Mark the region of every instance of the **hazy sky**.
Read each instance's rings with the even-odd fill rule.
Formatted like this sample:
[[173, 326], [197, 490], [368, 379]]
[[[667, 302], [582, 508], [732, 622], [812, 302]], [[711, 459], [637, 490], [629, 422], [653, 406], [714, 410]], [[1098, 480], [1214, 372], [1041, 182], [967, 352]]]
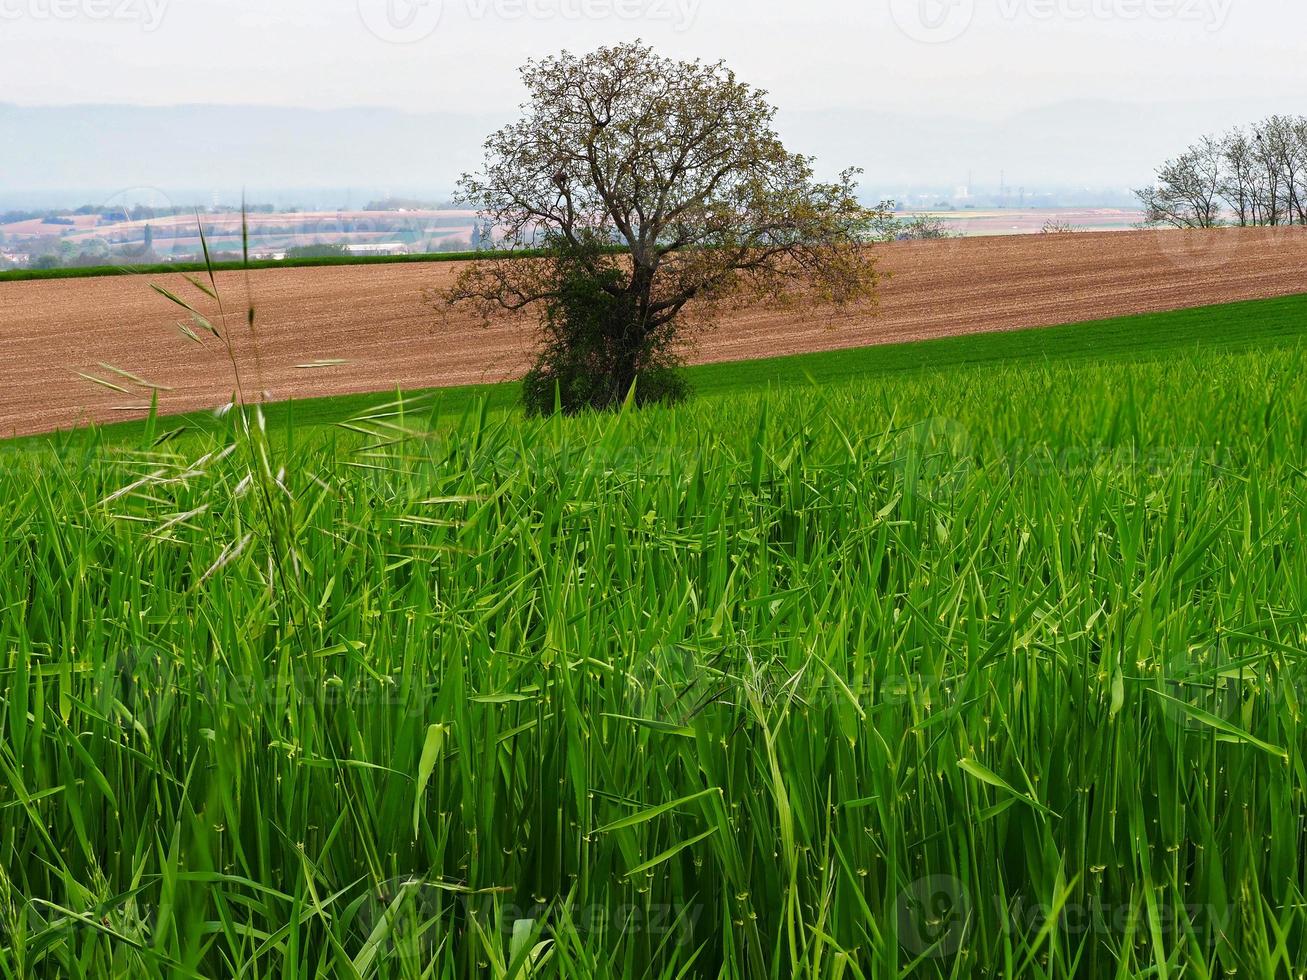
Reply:
[[854, 106], [995, 118], [1028, 108], [1079, 99], [1161, 102], [1224, 99], [1277, 110], [1293, 105], [1307, 110], [1307, 2], [1294, 0], [412, 0], [0, 0], [0, 100], [27, 105], [98, 102], [153, 104], [207, 102], [316, 107], [379, 105], [412, 110], [499, 110], [519, 102], [514, 68], [529, 56], [641, 36], [669, 54], [727, 59], [746, 78], [771, 90], [775, 102], [790, 111]]

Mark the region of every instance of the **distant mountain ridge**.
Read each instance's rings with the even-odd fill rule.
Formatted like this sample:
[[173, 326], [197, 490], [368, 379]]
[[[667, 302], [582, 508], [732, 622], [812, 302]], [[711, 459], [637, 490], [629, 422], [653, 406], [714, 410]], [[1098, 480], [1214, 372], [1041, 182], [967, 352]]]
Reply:
[[[16, 148], [0, 162], [0, 208], [8, 193], [77, 191], [90, 196], [82, 203], [97, 203], [107, 196], [138, 188], [155, 188], [167, 195], [221, 194], [226, 199], [246, 188], [252, 200], [268, 200], [282, 190], [322, 189], [334, 195], [357, 189], [356, 202], [394, 195], [426, 197], [451, 191], [459, 175], [477, 162], [483, 137], [499, 122], [497, 118], [450, 112], [411, 114], [389, 109], [308, 110], [246, 106], [196, 105], [167, 107], [99, 106], [20, 107], [0, 103], [0, 145]], [[332, 208], [347, 202], [331, 200]]]
[[[206, 203], [210, 197], [237, 198], [243, 188], [253, 200], [282, 204], [346, 206], [389, 195], [430, 197], [449, 193], [461, 173], [478, 165], [483, 137], [513, 116], [511, 112], [411, 112], [382, 108], [316, 110], [236, 105], [135, 106], [103, 105], [26, 107], [0, 103], [0, 145], [10, 148], [0, 160], [0, 208], [95, 202], [138, 188], [154, 188], [183, 204]], [[889, 193], [906, 186], [983, 187], [1083, 187], [1127, 189], [1146, 182], [1155, 166], [1202, 134], [1267, 114], [1245, 104], [1180, 103], [1135, 106], [1089, 101], [1048, 106], [995, 121], [850, 108], [779, 114], [780, 130], [794, 149], [815, 155], [828, 172], [849, 164], [864, 167], [866, 188]], [[307, 191], [321, 191], [322, 201], [304, 200]]]

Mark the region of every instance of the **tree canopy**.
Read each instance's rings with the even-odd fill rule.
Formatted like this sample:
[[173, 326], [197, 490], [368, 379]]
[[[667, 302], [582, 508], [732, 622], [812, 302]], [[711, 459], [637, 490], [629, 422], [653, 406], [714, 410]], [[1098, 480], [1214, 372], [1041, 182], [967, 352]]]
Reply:
[[1240, 127], [1218, 136], [1206, 136], [1157, 170], [1156, 183], [1135, 192], [1144, 207], [1146, 223], [1181, 228], [1209, 228], [1227, 224], [1247, 226], [1307, 225], [1307, 117], [1276, 115], [1245, 129]]
[[[608, 375], [604, 403], [621, 397], [648, 364], [671, 365], [687, 306], [708, 313], [724, 300], [805, 298], [806, 302], [840, 306], [873, 299], [877, 280], [874, 262], [866, 247], [877, 212], [857, 202], [854, 169], [827, 183], [815, 178], [812, 158], [788, 151], [774, 128], [775, 111], [763, 92], [741, 81], [725, 64], [669, 60], [638, 41], [579, 55], [565, 53], [527, 63], [521, 74], [529, 96], [520, 118], [487, 138], [485, 168], [461, 181], [461, 199], [496, 226], [499, 248], [467, 266], [444, 300], [474, 303], [487, 315], [545, 306], [546, 351], [564, 346], [581, 278], [593, 295], [606, 297], [601, 317], [585, 316], [592, 344], [583, 369]], [[544, 258], [522, 259], [517, 253], [544, 248]]]

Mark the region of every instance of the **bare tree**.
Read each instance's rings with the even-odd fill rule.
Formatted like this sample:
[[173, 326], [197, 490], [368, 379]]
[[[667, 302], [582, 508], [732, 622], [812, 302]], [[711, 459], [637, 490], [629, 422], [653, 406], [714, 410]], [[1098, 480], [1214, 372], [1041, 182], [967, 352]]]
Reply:
[[[811, 158], [787, 151], [773, 128], [774, 110], [763, 93], [740, 81], [725, 65], [671, 60], [638, 42], [531, 61], [521, 71], [529, 96], [522, 118], [487, 138], [484, 170], [461, 181], [461, 200], [475, 208], [501, 232], [500, 249], [469, 264], [442, 300], [470, 303], [487, 315], [543, 306], [546, 347], [537, 378], [567, 386], [576, 371], [602, 377], [603, 384], [586, 383], [574, 406], [563, 390], [564, 408], [611, 404], [621, 399], [651, 363], [667, 363], [681, 335], [687, 306], [708, 313], [720, 303], [743, 298], [804, 299], [838, 306], [873, 299], [877, 280], [873, 258], [865, 248], [876, 213], [857, 202], [853, 169], [828, 183], [815, 179]], [[586, 348], [561, 368], [557, 354], [576, 353], [583, 334]]]
[[1283, 221], [1287, 224], [1307, 224], [1307, 141], [1303, 140], [1307, 133], [1307, 121], [1300, 117], [1276, 116], [1269, 118], [1262, 126], [1269, 156], [1274, 160], [1283, 192]]
[[1206, 137], [1179, 157], [1166, 163], [1157, 171], [1157, 184], [1135, 191], [1145, 209], [1145, 221], [1151, 225], [1164, 224], [1179, 228], [1210, 228], [1221, 224], [1220, 200], [1223, 183], [1222, 157], [1223, 151], [1221, 142], [1211, 137]]
[[1307, 118], [1295, 117], [1290, 122], [1290, 134], [1291, 153], [1296, 163], [1294, 174], [1294, 198], [1297, 224], [1307, 225]]
[[1254, 143], [1242, 129], [1236, 129], [1227, 135], [1223, 142], [1223, 176], [1221, 181], [1220, 194], [1227, 207], [1235, 217], [1239, 226], [1260, 225], [1265, 195], [1264, 173], [1259, 163], [1257, 151]]
[[1307, 117], [1275, 115], [1254, 125], [1250, 130], [1234, 129], [1220, 138], [1208, 137], [1159, 169], [1156, 184], [1136, 192], [1146, 209], [1146, 223], [1188, 228], [1213, 227], [1227, 217], [1242, 226], [1307, 225]]
[[1293, 158], [1294, 152], [1291, 127], [1283, 117], [1274, 116], [1257, 125], [1254, 134], [1257, 158], [1265, 179], [1263, 210], [1263, 224], [1274, 226], [1294, 222]]
[[1064, 218], [1054, 216], [1047, 219], [1041, 229], [1041, 234], [1074, 234], [1083, 230]]

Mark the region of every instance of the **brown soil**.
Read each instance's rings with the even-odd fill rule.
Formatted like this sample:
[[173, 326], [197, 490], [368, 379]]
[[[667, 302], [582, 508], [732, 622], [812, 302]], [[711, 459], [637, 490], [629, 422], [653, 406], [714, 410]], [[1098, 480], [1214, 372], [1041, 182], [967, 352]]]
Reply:
[[[733, 314], [697, 341], [692, 360], [714, 362], [1065, 323], [1111, 316], [1307, 292], [1307, 229], [1230, 230], [1215, 233], [1141, 232], [1014, 236], [898, 244], [881, 248], [882, 269], [889, 274], [878, 311], [825, 317], [762, 309]], [[527, 363], [531, 332], [521, 324], [486, 327], [462, 314], [438, 316], [423, 300], [423, 289], [447, 284], [458, 269], [454, 262], [259, 270], [249, 274], [250, 294], [257, 312], [259, 358], [241, 358], [246, 391], [263, 389], [274, 399], [496, 381], [519, 375]], [[0, 283], [0, 434], [19, 436], [89, 421], [112, 421], [144, 415], [149, 393], [98, 366], [103, 362], [170, 389], [160, 394], [161, 411], [174, 412], [214, 406], [228, 399], [234, 386], [224, 352], [211, 337], [202, 347], [183, 337], [176, 325], [185, 314], [149, 288], [150, 281], [213, 306], [178, 274], [157, 277], [121, 277]], [[227, 302], [244, 313], [245, 276], [222, 274], [218, 282]], [[87, 382], [77, 371], [112, 379], [130, 391], [126, 395]], [[332, 367], [297, 367], [329, 358], [347, 361]], [[242, 315], [230, 322], [246, 348]]]

